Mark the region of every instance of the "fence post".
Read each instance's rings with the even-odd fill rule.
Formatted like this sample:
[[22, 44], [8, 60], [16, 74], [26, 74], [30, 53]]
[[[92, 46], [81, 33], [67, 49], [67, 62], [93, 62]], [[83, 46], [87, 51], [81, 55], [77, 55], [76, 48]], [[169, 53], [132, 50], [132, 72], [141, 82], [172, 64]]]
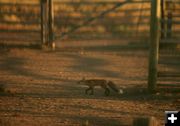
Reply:
[[167, 29], [166, 22], [166, 1], [165, 0], [161, 0], [161, 38], [166, 38]]
[[41, 6], [41, 45], [43, 45], [47, 44], [47, 0], [41, 0], [41, 4], [40, 2]]
[[55, 49], [54, 36], [54, 17], [53, 4], [53, 0], [49, 0], [49, 15], [48, 13], [49, 17], [48, 20], [49, 18], [49, 30], [48, 28], [49, 32], [49, 43], [53, 50]]
[[150, 46], [149, 53], [149, 69], [148, 73], [149, 71], [148, 80], [148, 90], [152, 93], [156, 90], [157, 76], [158, 57], [159, 51], [159, 47], [160, 33], [159, 35], [160, 26], [159, 21], [161, 12], [160, 5], [160, 0], [151, 0], [151, 16], [150, 33], [150, 44], [149, 48]]
[[167, 1], [166, 5], [167, 11], [167, 38], [171, 38], [172, 36], [172, 22], [173, 18], [172, 20], [173, 16], [172, 11], [174, 10], [174, 6], [172, 1]]

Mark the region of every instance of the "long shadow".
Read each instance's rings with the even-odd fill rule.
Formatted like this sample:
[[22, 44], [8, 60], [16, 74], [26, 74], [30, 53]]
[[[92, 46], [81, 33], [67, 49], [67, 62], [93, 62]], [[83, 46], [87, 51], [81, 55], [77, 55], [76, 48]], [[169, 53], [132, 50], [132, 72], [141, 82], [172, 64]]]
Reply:
[[[118, 100], [129, 101], [138, 101], [145, 102], [156, 101], [158, 100], [159, 102], [164, 101], [170, 101], [180, 99], [180, 97], [179, 92], [163, 92], [162, 90], [157, 93], [159, 94], [150, 94], [147, 89], [146, 87], [141, 88], [136, 86], [129, 88], [124, 89], [124, 94], [117, 94], [113, 92], [110, 93], [110, 96], [106, 96], [104, 95], [104, 91], [101, 89], [95, 89], [95, 94], [93, 95], [86, 95], [85, 93], [85, 89], [88, 87], [82, 87], [77, 85], [71, 86], [70, 84], [62, 85], [64, 86], [58, 84], [50, 86], [55, 88], [56, 89], [48, 90], [48, 92], [39, 92], [25, 93], [27, 92], [17, 93], [13, 94], [13, 97], [17, 97], [24, 98], [29, 97], [33, 98], [37, 98], [50, 99], [48, 98], [54, 99], [58, 98], [75, 99], [91, 99], [98, 100], [96, 99], [103, 100], [115, 100], [120, 101]], [[51, 88], [48, 85], [47, 89]]]
[[72, 66], [71, 67], [73, 70], [83, 72], [89, 72], [100, 75], [101, 76], [111, 77], [116, 78], [120, 76], [120, 73], [118, 72], [116, 72], [109, 70], [102, 69], [107, 67], [106, 66], [110, 64], [109, 62], [103, 59], [99, 58], [91, 57], [83, 56], [75, 54], [63, 54], [67, 56], [65, 57], [72, 57], [70, 58], [75, 59], [76, 63]]
[[84, 47], [80, 45], [77, 45], [74, 47], [69, 46], [63, 49], [61, 48], [57, 49], [60, 51], [66, 51], [64, 50], [68, 51], [66, 50], [71, 51], [78, 51], [82, 49], [82, 47], [84, 51], [100, 52], [115, 52], [134, 51], [142, 50], [146, 51], [148, 49], [148, 45], [146, 44], [135, 44], [129, 43], [131, 44], [124, 45], [120, 44], [112, 45], [104, 46], [100, 45], [92, 46], [88, 46]]
[[13, 48], [23, 49], [27, 48], [28, 49], [41, 49], [41, 48], [39, 44], [35, 44], [31, 43], [28, 44], [24, 43], [26, 44], [20, 43], [22, 44], [15, 44], [17, 43], [12, 44], [2, 43], [0, 41], [0, 49], [4, 51], [8, 51]]
[[[57, 119], [57, 117], [61, 119], [62, 120], [67, 120], [67, 119], [77, 123], [81, 123], [83, 126], [88, 120], [89, 125], [93, 125], [104, 126], [106, 125], [111, 126], [117, 126], [122, 125], [120, 126], [125, 126], [127, 125], [123, 124], [122, 120], [116, 119], [118, 118], [102, 117], [98, 116], [94, 115], [95, 116], [91, 115], [87, 116], [83, 115], [78, 115], [78, 112], [76, 115], [72, 115], [63, 113], [60, 113], [60, 110], [55, 112], [36, 112], [25, 110], [5, 110], [1, 109], [0, 112], [10, 113], [12, 114], [8, 116], [11, 116], [11, 115], [15, 117], [19, 115], [20, 114], [21, 114], [31, 117], [44, 117], [48, 118], [47, 117], [51, 118], [56, 117]], [[7, 115], [4, 116], [6, 117], [7, 117]], [[3, 115], [1, 115], [2, 116], [3, 118]]]
[[72, 58], [74, 61], [75, 59], [75, 61], [74, 65], [70, 66], [69, 68], [73, 69], [74, 71], [83, 72], [90, 72], [104, 77], [119, 78], [126, 80], [135, 80], [144, 81], [148, 80], [146, 79], [147, 77], [146, 76], [140, 77], [139, 76], [133, 77], [129, 77], [125, 76], [119, 72], [117, 71], [111, 70], [107, 70], [106, 67], [111, 64], [111, 62], [107, 60], [100, 58], [102, 57], [97, 58], [99, 57], [90, 57], [86, 55], [82, 55], [70, 53], [65, 53], [67, 54], [62, 54], [66, 57]]
[[[130, 115], [133, 117], [140, 116], [148, 116], [142, 112], [126, 112], [126, 111], [122, 109], [123, 110], [113, 110], [110, 108], [108, 109], [96, 107], [95, 108], [89, 105], [79, 105], [81, 104], [75, 105], [69, 105], [68, 103], [62, 106], [57, 107], [56, 111], [54, 112], [48, 112], [44, 110], [44, 111], [35, 112], [30, 110], [20, 109], [14, 110], [14, 109], [12, 110], [4, 108], [1, 108], [0, 112], [11, 113], [7, 115], [10, 115], [16, 113], [16, 115], [20, 114], [24, 114], [29, 116], [38, 117], [58, 117], [62, 119], [66, 119], [77, 120], [81, 122], [84, 121], [88, 120], [90, 123], [95, 124], [100, 121], [101, 123], [106, 124], [112, 125], [113, 123], [113, 126], [117, 124], [118, 125], [123, 125], [122, 120], [117, 119], [118, 118], [120, 118], [116, 116], [118, 115], [122, 115], [120, 116], [121, 119], [125, 116]], [[113, 117], [98, 117], [94, 115], [95, 116], [85, 116], [78, 113], [75, 115], [70, 115], [63, 113], [62, 115], [61, 110], [67, 108], [73, 108], [74, 111], [74, 109], [81, 110], [79, 109], [83, 110], [96, 111], [98, 114], [98, 112], [109, 113], [114, 113], [115, 116]], [[1, 116], [3, 116], [2, 114]], [[152, 116], [151, 114], [150, 116]]]
[[7, 71], [13, 74], [18, 75], [29, 77], [30, 77], [41, 80], [48, 80], [67, 81], [67, 79], [64, 79], [55, 77], [42, 75], [29, 70], [30, 69], [26, 69], [22, 67], [25, 65], [26, 59], [17, 57], [14, 57], [10, 56], [12, 57], [7, 57], [2, 60], [1, 59], [0, 65], [0, 69], [6, 71]]

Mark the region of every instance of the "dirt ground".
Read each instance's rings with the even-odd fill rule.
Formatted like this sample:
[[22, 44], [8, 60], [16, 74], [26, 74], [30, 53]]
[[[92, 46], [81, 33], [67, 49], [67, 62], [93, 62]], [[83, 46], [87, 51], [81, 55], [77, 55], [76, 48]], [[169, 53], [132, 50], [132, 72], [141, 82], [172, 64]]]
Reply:
[[[84, 126], [131, 126], [134, 118], [154, 116], [159, 122], [160, 126], [164, 124], [165, 112], [167, 110], [180, 110], [180, 95], [177, 93], [163, 92], [159, 92], [155, 94], [148, 94], [146, 90], [147, 85], [148, 65], [148, 48], [140, 43], [133, 44], [131, 42], [115, 40], [102, 40], [94, 41], [75, 41], [57, 42], [58, 49], [56, 51], [42, 50], [27, 48], [5, 47], [1, 48], [0, 55], [0, 85], [4, 85], [6, 93], [0, 93], [0, 125], [5, 126]], [[124, 88], [124, 94], [120, 95], [113, 92], [107, 97], [103, 95], [103, 90], [97, 87], [93, 96], [85, 95], [86, 86], [78, 84], [76, 82], [83, 77], [90, 79], [99, 78], [113, 81], [120, 87]]]

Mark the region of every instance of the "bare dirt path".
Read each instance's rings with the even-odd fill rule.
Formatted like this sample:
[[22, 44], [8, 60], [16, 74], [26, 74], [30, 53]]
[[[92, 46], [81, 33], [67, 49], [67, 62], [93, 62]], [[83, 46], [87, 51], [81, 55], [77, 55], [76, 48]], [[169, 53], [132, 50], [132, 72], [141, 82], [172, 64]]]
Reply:
[[[147, 77], [148, 57], [147, 48], [130, 44], [126, 44], [125, 42], [118, 43], [118, 41], [112, 41], [110, 46], [108, 41], [89, 41], [83, 42], [73, 41], [68, 43], [66, 42], [59, 43], [57, 51], [52, 52], [25, 48], [13, 48], [1, 49], [0, 64], [0, 84], [5, 85], [6, 90], [9, 90], [13, 94], [5, 93], [7, 94], [0, 93], [0, 124], [6, 126], [77, 126], [81, 126], [88, 122], [90, 126], [130, 126], [134, 117], [143, 116], [155, 116], [160, 121], [160, 125], [163, 125], [165, 110], [176, 110], [180, 109], [179, 98], [180, 94], [160, 93], [152, 95], [147, 94], [144, 90], [139, 89], [147, 87]], [[118, 85], [125, 88], [125, 93], [122, 95], [118, 95], [112, 92], [109, 97], [104, 97], [102, 89], [97, 88], [94, 96], [88, 96], [84, 94], [85, 86], [75, 83], [83, 77], [90, 78], [100, 78], [114, 81]]]

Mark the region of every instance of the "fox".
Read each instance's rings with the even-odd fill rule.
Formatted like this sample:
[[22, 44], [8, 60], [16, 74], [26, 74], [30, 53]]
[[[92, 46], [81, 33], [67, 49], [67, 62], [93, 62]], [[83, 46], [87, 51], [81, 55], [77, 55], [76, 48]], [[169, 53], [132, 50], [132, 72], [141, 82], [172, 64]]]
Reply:
[[103, 90], [104, 88], [104, 94], [107, 96], [111, 95], [110, 94], [110, 89], [111, 89], [117, 93], [119, 94], [123, 94], [123, 90], [118, 88], [118, 87], [114, 82], [103, 79], [87, 79], [87, 81], [84, 77], [82, 80], [78, 81], [78, 84], [83, 84], [88, 86], [89, 87], [85, 90], [85, 94], [93, 95], [94, 93], [94, 89], [96, 86], [100, 86]]

